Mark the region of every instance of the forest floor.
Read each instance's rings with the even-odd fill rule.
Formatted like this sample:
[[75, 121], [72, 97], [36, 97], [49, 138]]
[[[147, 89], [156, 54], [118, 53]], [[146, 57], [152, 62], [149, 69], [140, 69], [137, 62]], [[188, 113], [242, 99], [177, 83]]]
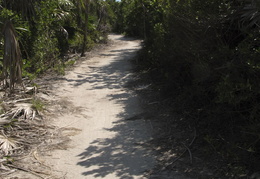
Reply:
[[220, 164], [203, 160], [206, 153], [195, 145], [199, 132], [185, 121], [181, 116], [173, 115], [170, 103], [166, 100], [161, 99], [158, 91], [152, 87], [151, 81], [146, 77], [145, 72], [135, 72], [133, 66], [139, 64], [135, 57], [141, 46], [142, 41], [113, 34], [109, 36], [110, 44], [87, 53], [87, 57], [80, 59], [72, 68], [67, 70], [65, 76], [58, 76], [47, 75], [34, 83], [48, 86], [48, 95], [42, 93], [41, 98], [49, 102], [45, 111], [45, 118], [52, 131], [59, 131], [53, 134], [58, 136], [46, 139], [44, 143], [31, 153], [34, 160], [27, 160], [27, 170], [22, 167], [16, 167], [19, 171], [5, 177], [15, 179], [24, 178], [64, 178], [68, 179], [79, 178], [136, 179], [148, 178], [155, 179], [161, 179], [226, 178], [216, 175], [216, 170], [221, 170]]

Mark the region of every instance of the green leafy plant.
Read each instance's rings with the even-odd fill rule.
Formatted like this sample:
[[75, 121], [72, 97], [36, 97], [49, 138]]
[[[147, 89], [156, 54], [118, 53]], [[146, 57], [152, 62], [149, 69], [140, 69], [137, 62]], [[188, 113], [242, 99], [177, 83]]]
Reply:
[[33, 109], [37, 111], [43, 111], [44, 110], [44, 106], [45, 106], [43, 102], [39, 99], [38, 98], [34, 98], [31, 102], [32, 106], [31, 105], [32, 109]]

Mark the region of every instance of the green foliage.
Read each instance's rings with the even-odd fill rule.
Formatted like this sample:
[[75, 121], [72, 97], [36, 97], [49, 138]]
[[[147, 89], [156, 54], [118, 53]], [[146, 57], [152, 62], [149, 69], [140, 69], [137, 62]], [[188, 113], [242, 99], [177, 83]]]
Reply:
[[76, 62], [75, 59], [73, 59], [71, 60], [66, 62], [65, 65], [66, 67], [73, 66], [75, 63]]
[[32, 66], [31, 62], [25, 59], [23, 59], [23, 66], [21, 67], [23, 67], [22, 71], [22, 75], [23, 77], [27, 77], [31, 80], [35, 78], [36, 78], [36, 74], [32, 73], [29, 72], [32, 67]]
[[59, 75], [65, 75], [65, 65], [63, 64], [55, 64], [53, 68], [54, 72], [55, 72]]
[[32, 108], [37, 111], [43, 111], [44, 109], [44, 105], [45, 107], [44, 103], [39, 99], [35, 98], [31, 101], [32, 105]]
[[37, 40], [34, 43], [33, 51], [35, 52], [33, 58], [34, 69], [38, 69], [36, 71], [36, 73], [40, 73], [51, 67], [53, 67], [59, 55], [59, 51], [57, 47], [57, 45], [58, 43], [56, 38], [50, 38], [48, 32], [39, 35]]
[[[64, 64], [65, 56], [71, 52], [79, 52], [82, 47], [84, 30], [82, 30], [84, 26], [84, 5], [83, 1], [67, 0], [57, 0], [27, 1], [8, 1], [4, 0], [0, 2], [0, 29], [3, 29], [3, 23], [5, 19], [11, 19], [16, 29], [22, 53], [23, 65], [23, 76], [30, 76], [32, 79], [35, 75], [43, 72], [50, 68], [55, 68], [56, 71], [62, 72], [63, 65], [56, 65], [59, 64]], [[87, 50], [91, 49], [96, 43], [105, 43], [107, 39], [107, 32], [111, 29], [109, 24], [115, 21], [115, 17], [111, 7], [116, 2], [108, 2], [100, 0], [91, 1], [91, 9], [89, 17], [86, 46]], [[0, 59], [2, 59], [3, 53], [3, 42], [1, 34], [0, 37]], [[0, 60], [0, 72], [2, 67], [2, 60]]]

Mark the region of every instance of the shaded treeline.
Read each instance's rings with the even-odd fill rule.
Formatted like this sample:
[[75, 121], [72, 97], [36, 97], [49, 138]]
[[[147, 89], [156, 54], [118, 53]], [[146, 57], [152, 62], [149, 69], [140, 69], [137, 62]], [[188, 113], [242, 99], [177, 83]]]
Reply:
[[260, 49], [260, 22], [259, 1], [235, 0], [133, 0], [122, 0], [116, 11], [118, 20], [114, 27], [116, 31], [123, 32], [128, 35], [142, 37], [144, 41], [144, 47], [139, 58], [139, 64], [144, 71], [148, 70], [157, 88], [165, 98], [170, 99], [173, 106], [172, 110], [187, 116], [187, 121], [197, 127], [200, 132], [200, 137], [206, 145], [213, 146], [210, 150], [231, 161], [230, 168], [237, 164], [241, 166], [238, 170], [245, 172], [249, 170], [254, 171], [259, 169], [260, 153]]

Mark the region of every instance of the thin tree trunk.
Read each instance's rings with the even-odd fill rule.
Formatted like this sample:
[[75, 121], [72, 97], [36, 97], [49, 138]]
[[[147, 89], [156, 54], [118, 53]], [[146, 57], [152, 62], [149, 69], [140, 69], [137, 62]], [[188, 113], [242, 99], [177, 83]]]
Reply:
[[101, 7], [99, 14], [99, 19], [97, 25], [98, 23], [97, 28], [97, 30], [100, 30], [100, 27], [103, 16], [103, 12], [101, 11], [103, 11], [103, 7]]
[[4, 25], [3, 31], [4, 39], [4, 55], [3, 72], [3, 76], [5, 81], [7, 82], [8, 74], [9, 71], [10, 87], [9, 85], [11, 93], [14, 89], [15, 82], [16, 83], [22, 83], [22, 67], [21, 54], [19, 44], [16, 38], [16, 35], [15, 30], [11, 21], [7, 20]]
[[144, 36], [144, 40], [146, 40], [146, 8], [143, 2], [144, 1], [141, 1], [143, 9], [143, 30]]
[[85, 0], [85, 21], [83, 30], [84, 32], [84, 37], [82, 46], [82, 50], [81, 55], [82, 57], [85, 56], [85, 53], [87, 41], [87, 37], [88, 33], [87, 35], [88, 26], [89, 12], [88, 8], [89, 10], [89, 0]]

